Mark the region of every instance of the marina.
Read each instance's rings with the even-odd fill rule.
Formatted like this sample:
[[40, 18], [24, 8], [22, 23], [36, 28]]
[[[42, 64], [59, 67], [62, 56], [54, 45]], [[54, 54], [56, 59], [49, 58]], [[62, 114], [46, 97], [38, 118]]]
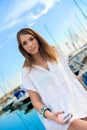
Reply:
[[[10, 129], [17, 130], [15, 129], [24, 130], [45, 130], [45, 129], [39, 118], [38, 118], [36, 110], [34, 109], [29, 96], [27, 92], [23, 91], [19, 86], [18, 89], [17, 89], [12, 92], [11, 91], [11, 95], [7, 96], [7, 100], [5, 99], [0, 105], [0, 130], [12, 130]], [[76, 51], [75, 51], [69, 55], [69, 65], [73, 73], [80, 77], [81, 81], [82, 84], [85, 90], [87, 90], [87, 74], [85, 77], [85, 73], [87, 73], [87, 43], [86, 45], [80, 48]], [[8, 125], [4, 126], [4, 124], [5, 123]], [[10, 123], [7, 122], [10, 120]]]
[[36, 111], [34, 109], [30, 109], [32, 110], [26, 114], [25, 114], [23, 110], [21, 111], [17, 110], [11, 113], [9, 111], [4, 113], [3, 115], [0, 115], [0, 130], [45, 130], [45, 129], [37, 115]]
[[69, 56], [69, 65], [73, 73], [77, 75], [79, 77], [82, 84], [85, 89], [87, 90], [87, 75], [86, 77], [87, 69], [87, 44], [85, 44], [85, 45], [78, 49]]
[[[2, 8], [6, 6], [4, 4], [8, 5], [9, 9], [5, 12], [6, 11], [0, 9], [1, 11], [1, 19], [2, 23], [0, 25], [1, 26], [0, 31], [1, 40], [0, 41], [0, 49], [1, 63], [2, 61], [0, 68], [0, 90], [1, 94], [0, 101], [0, 130], [45, 130], [45, 129], [42, 123], [38, 117], [38, 115], [31, 102], [29, 95], [26, 91], [21, 89], [21, 83], [19, 77], [19, 72], [24, 60], [21, 57], [18, 53], [15, 36], [18, 30], [23, 27], [27, 26], [33, 28], [42, 34], [51, 45], [57, 47], [63, 52], [68, 54], [68, 63], [71, 70], [74, 74], [80, 78], [80, 81], [86, 91], [87, 91], [87, 12], [87, 6], [86, 1], [78, 0], [67, 1], [65, 2], [64, 0], [57, 3], [58, 2], [52, 0], [48, 2], [43, 0], [42, 3], [36, 2], [36, 5], [35, 3], [31, 1], [22, 3], [24, 1], [20, 2], [12, 1], [6, 2], [1, 2]], [[30, 5], [31, 3], [31, 7], [29, 7]], [[50, 9], [50, 13], [48, 13], [49, 11]], [[40, 19], [38, 18], [41, 17]]]
[[[33, 105], [32, 104], [29, 96], [28, 93], [20, 89], [20, 88], [19, 86], [17, 90], [12, 92], [9, 98], [8, 96], [0, 105], [0, 113], [2, 113], [6, 111], [10, 110], [10, 112], [12, 112], [19, 109], [20, 110], [25, 110], [25, 114], [26, 113], [31, 109], [33, 108]], [[78, 49], [69, 55], [69, 65], [72, 72], [78, 76], [81, 80], [80, 80], [83, 85], [83, 86], [87, 91], [87, 74], [86, 76], [87, 70], [87, 44], [82, 47]]]

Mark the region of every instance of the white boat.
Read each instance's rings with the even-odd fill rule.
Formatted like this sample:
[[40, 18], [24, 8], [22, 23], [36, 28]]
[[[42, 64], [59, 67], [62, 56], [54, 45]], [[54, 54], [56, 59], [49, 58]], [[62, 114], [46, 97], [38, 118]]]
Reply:
[[69, 65], [74, 74], [78, 75], [80, 77], [81, 81], [81, 82], [87, 90], [87, 85], [84, 84], [84, 76], [87, 71], [87, 43], [86, 45], [80, 48], [74, 52], [70, 54], [69, 59]]

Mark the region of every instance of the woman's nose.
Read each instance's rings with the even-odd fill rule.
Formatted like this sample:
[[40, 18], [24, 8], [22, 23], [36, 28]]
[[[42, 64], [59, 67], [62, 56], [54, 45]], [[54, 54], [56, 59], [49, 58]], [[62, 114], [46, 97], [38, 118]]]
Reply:
[[33, 44], [31, 43], [33, 42], [28, 42], [28, 47], [30, 47], [31, 48]]

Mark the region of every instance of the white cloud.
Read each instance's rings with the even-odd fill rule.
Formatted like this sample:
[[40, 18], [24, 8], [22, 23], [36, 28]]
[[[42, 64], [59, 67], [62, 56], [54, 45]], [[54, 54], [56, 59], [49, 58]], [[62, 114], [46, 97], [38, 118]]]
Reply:
[[59, 0], [41, 0], [41, 3], [45, 5], [46, 7], [46, 8], [50, 9], [51, 7], [55, 5], [55, 3], [61, 1]]
[[[21, 2], [20, 2], [15, 5], [14, 6], [7, 15], [3, 21], [4, 25], [5, 26], [0, 26], [0, 31], [4, 30], [8, 28], [10, 28], [17, 24], [21, 22], [25, 22], [24, 21], [28, 22], [28, 25], [32, 26], [35, 22], [36, 20], [40, 18], [40, 17], [48, 12], [55, 4], [55, 3], [61, 1], [59, 0], [44, 0], [38, 1], [40, 0], [33, 0], [35, 1], [31, 0], [28, 0], [24, 1], [26, 0], [21, 0]], [[37, 11], [37, 14], [34, 14], [32, 10], [37, 4], [38, 6], [37, 10], [38, 9], [39, 10], [39, 6], [40, 4], [44, 5], [44, 9], [41, 10], [41, 11]], [[24, 14], [28, 14], [27, 16]]]
[[2, 31], [11, 27], [15, 25], [16, 23], [17, 25], [17, 21], [15, 20], [12, 21], [8, 24], [3, 27], [3, 25], [0, 29], [0, 31]]
[[0, 25], [0, 31], [2, 31], [8, 28], [10, 28], [17, 24], [18, 23], [23, 21], [25, 16], [23, 18], [22, 15], [28, 11], [30, 11], [37, 3], [38, 5], [39, 0], [36, 0], [32, 1], [26, 0], [26, 3], [25, 0], [21, 0], [21, 2], [17, 3], [15, 3], [17, 4], [11, 7], [8, 7], [10, 8], [8, 13], [7, 11], [7, 14], [4, 14], [7, 16], [3, 19], [2, 20], [3, 22], [2, 23], [4, 24]]
[[35, 22], [30, 22], [32, 23], [28, 23], [28, 25], [29, 27], [34, 25]]
[[[37, 20], [37, 19], [48, 12], [55, 4], [55, 3], [61, 1], [59, 0], [41, 0], [41, 5], [42, 3], [45, 7], [41, 12], [37, 11], [40, 12], [36, 14], [32, 13], [31, 14], [27, 16], [27, 19], [31, 21], [29, 22], [33, 21]], [[39, 9], [38, 8], [38, 10], [39, 10]]]
[[26, 0], [20, 0], [22, 1], [13, 6], [12, 11], [10, 9], [10, 11], [6, 18], [5, 17], [5, 21], [10, 21], [8, 20], [14, 19], [19, 17], [34, 7], [39, 1], [39, 0], [30, 1], [28, 0], [24, 1]]
[[0, 27], [0, 32], [4, 30], [12, 27], [22, 21], [24, 20], [21, 18], [20, 19], [16, 19], [10, 20], [12, 21], [7, 24], [5, 24], [5, 25]]

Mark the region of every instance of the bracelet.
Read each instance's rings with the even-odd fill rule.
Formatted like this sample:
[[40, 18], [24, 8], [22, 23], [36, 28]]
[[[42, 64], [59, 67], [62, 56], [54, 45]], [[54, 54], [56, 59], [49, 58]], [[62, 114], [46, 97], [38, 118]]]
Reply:
[[45, 118], [46, 118], [44, 113], [45, 113], [46, 110], [52, 111], [48, 108], [46, 107], [42, 107], [44, 108], [41, 108], [40, 114]]

